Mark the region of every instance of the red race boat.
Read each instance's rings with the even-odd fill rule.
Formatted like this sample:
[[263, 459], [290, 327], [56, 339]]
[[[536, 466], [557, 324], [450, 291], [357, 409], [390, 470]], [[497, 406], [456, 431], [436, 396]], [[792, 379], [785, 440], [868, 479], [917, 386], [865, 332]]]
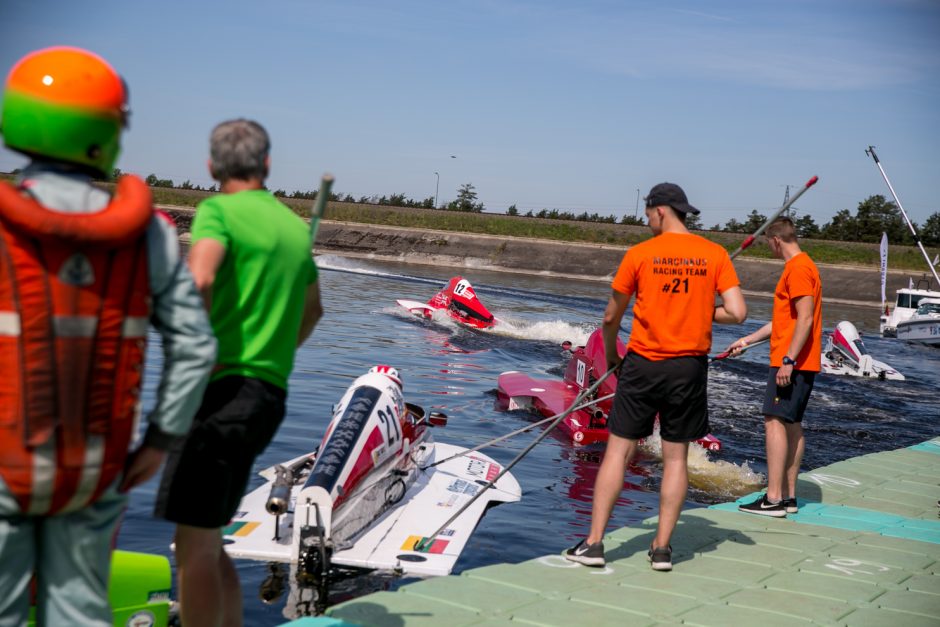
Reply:
[[[498, 379], [498, 405], [505, 410], [528, 409], [537, 411], [547, 417], [562, 414], [574, 403], [579, 394], [596, 383], [607, 370], [605, 353], [601, 328], [597, 329], [590, 336], [585, 346], [574, 348], [562, 381], [537, 379], [517, 371], [503, 372]], [[571, 412], [556, 427], [576, 444], [584, 445], [606, 441], [608, 437], [607, 418], [612, 406], [612, 396], [616, 389], [616, 377], [610, 374], [590, 396], [582, 401], [583, 407]], [[721, 442], [709, 433], [696, 442], [707, 450], [717, 451], [721, 450]], [[618, 353], [622, 356], [626, 353], [626, 346], [617, 338]]]
[[436, 294], [426, 303], [402, 299], [397, 300], [398, 304], [415, 314], [430, 319], [436, 311], [445, 311], [449, 317], [461, 323], [475, 328], [486, 329], [493, 327], [498, 321], [481, 302], [477, 297], [473, 288], [469, 281], [459, 276], [455, 276]]

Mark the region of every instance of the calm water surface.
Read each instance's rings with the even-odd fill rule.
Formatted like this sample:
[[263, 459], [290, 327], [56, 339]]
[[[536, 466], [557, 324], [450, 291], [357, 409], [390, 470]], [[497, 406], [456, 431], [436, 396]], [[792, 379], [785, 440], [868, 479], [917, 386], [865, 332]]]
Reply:
[[[538, 376], [561, 378], [566, 360], [559, 343], [566, 340], [583, 344], [600, 320], [610, 290], [606, 284], [487, 272], [359, 261], [329, 256], [319, 258], [325, 315], [312, 338], [299, 350], [290, 384], [287, 416], [272, 444], [256, 463], [257, 470], [310, 451], [319, 443], [334, 404], [354, 378], [376, 363], [392, 364], [402, 372], [407, 401], [448, 413], [450, 424], [434, 433], [437, 440], [470, 447], [526, 425], [537, 417], [523, 412], [503, 413], [494, 408], [497, 375], [505, 370], [519, 370]], [[907, 446], [936, 436], [940, 414], [937, 392], [940, 387], [940, 350], [877, 338], [877, 310], [825, 306], [824, 315], [827, 331], [844, 318], [856, 324], [874, 358], [889, 363], [908, 377], [904, 383], [819, 376], [805, 421], [807, 448], [802, 467], [807, 470], [861, 454]], [[524, 490], [522, 502], [496, 507], [485, 515], [458, 563], [455, 572], [498, 562], [518, 562], [562, 550], [587, 532], [593, 483], [603, 447], [574, 447], [561, 437], [549, 436], [512, 470]], [[764, 469], [763, 419], [759, 412], [767, 369], [766, 344], [737, 359], [713, 363], [710, 373], [711, 431], [723, 441], [723, 451], [715, 456], [696, 451], [690, 458], [691, 486], [689, 508], [727, 500], [761, 487]], [[425, 322], [396, 307], [396, 298], [427, 300], [449, 277], [459, 273], [471, 280], [481, 299], [504, 324], [495, 332], [470, 331], [448, 322]], [[118, 542], [119, 548], [170, 556], [172, 526], [151, 517], [157, 483], [155, 479], [133, 493]], [[654, 441], [630, 470], [610, 528], [637, 524], [656, 513], [660, 469]], [[269, 606], [260, 601], [257, 590], [270, 571], [264, 563], [237, 561], [245, 599], [246, 625], [275, 625], [284, 622], [284, 598]], [[762, 325], [770, 317], [770, 301], [749, 297], [750, 319], [740, 327], [715, 327], [715, 350]], [[338, 587], [332, 603], [380, 589], [394, 589], [408, 580], [373, 574]], [[162, 361], [157, 337], [153, 335], [148, 358], [145, 403], [151, 404]], [[486, 451], [506, 464], [536, 436], [529, 432]], [[256, 475], [250, 490], [264, 482]]]

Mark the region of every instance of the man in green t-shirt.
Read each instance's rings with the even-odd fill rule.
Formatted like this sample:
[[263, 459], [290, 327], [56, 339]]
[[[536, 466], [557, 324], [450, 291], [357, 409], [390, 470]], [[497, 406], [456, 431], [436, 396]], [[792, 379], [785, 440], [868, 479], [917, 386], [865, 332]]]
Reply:
[[220, 184], [221, 193], [199, 204], [193, 224], [189, 266], [207, 307], [219, 346], [216, 366], [189, 435], [182, 444], [171, 451], [157, 498], [156, 514], [177, 524], [175, 539], [181, 619], [184, 625], [241, 624], [242, 610], [240, 586], [234, 565], [222, 548], [222, 529], [233, 517], [247, 485], [254, 460], [270, 442], [284, 416], [287, 383], [297, 347], [309, 336], [322, 313], [316, 267], [311, 256], [310, 227], [263, 187], [270, 165], [270, 142], [266, 131], [254, 121], [239, 119], [218, 124], [210, 136], [210, 173]]

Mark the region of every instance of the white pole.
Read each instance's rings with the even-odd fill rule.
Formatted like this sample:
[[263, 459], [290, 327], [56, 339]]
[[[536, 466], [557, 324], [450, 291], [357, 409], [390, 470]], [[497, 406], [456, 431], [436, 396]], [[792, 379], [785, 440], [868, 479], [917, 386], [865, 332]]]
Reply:
[[920, 249], [929, 267], [938, 286], [940, 286], [940, 279], [922, 243], [916, 230], [905, 211], [901, 203], [882, 166], [873, 146], [870, 146], [865, 152], [872, 157], [879, 169], [888, 187], [910, 230], [917, 245]]

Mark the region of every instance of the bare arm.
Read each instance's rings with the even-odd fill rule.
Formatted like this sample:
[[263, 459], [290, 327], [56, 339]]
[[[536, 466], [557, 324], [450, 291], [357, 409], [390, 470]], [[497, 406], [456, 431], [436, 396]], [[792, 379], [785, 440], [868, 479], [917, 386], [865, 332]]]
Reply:
[[147, 481], [156, 474], [167, 455], [165, 451], [150, 446], [144, 445], [129, 453], [125, 467], [125, 473], [118, 490], [123, 493], [128, 491]]
[[316, 281], [308, 285], [305, 300], [305, 306], [302, 320], [298, 335], [298, 346], [303, 344], [313, 331], [317, 323], [323, 314], [318, 282]]
[[741, 290], [739, 286], [735, 286], [721, 293], [722, 304], [716, 307], [714, 315], [714, 321], [723, 324], [740, 324], [747, 318], [747, 307]]
[[212, 290], [217, 272], [226, 255], [226, 249], [220, 242], [207, 238], [199, 241], [190, 249], [188, 264], [197, 288], [203, 299], [206, 310], [210, 310], [212, 302]]
[[616, 290], [612, 290], [611, 296], [605, 310], [602, 328], [608, 370], [620, 362], [620, 356], [617, 351], [617, 345], [616, 341], [623, 315], [632, 296]]

